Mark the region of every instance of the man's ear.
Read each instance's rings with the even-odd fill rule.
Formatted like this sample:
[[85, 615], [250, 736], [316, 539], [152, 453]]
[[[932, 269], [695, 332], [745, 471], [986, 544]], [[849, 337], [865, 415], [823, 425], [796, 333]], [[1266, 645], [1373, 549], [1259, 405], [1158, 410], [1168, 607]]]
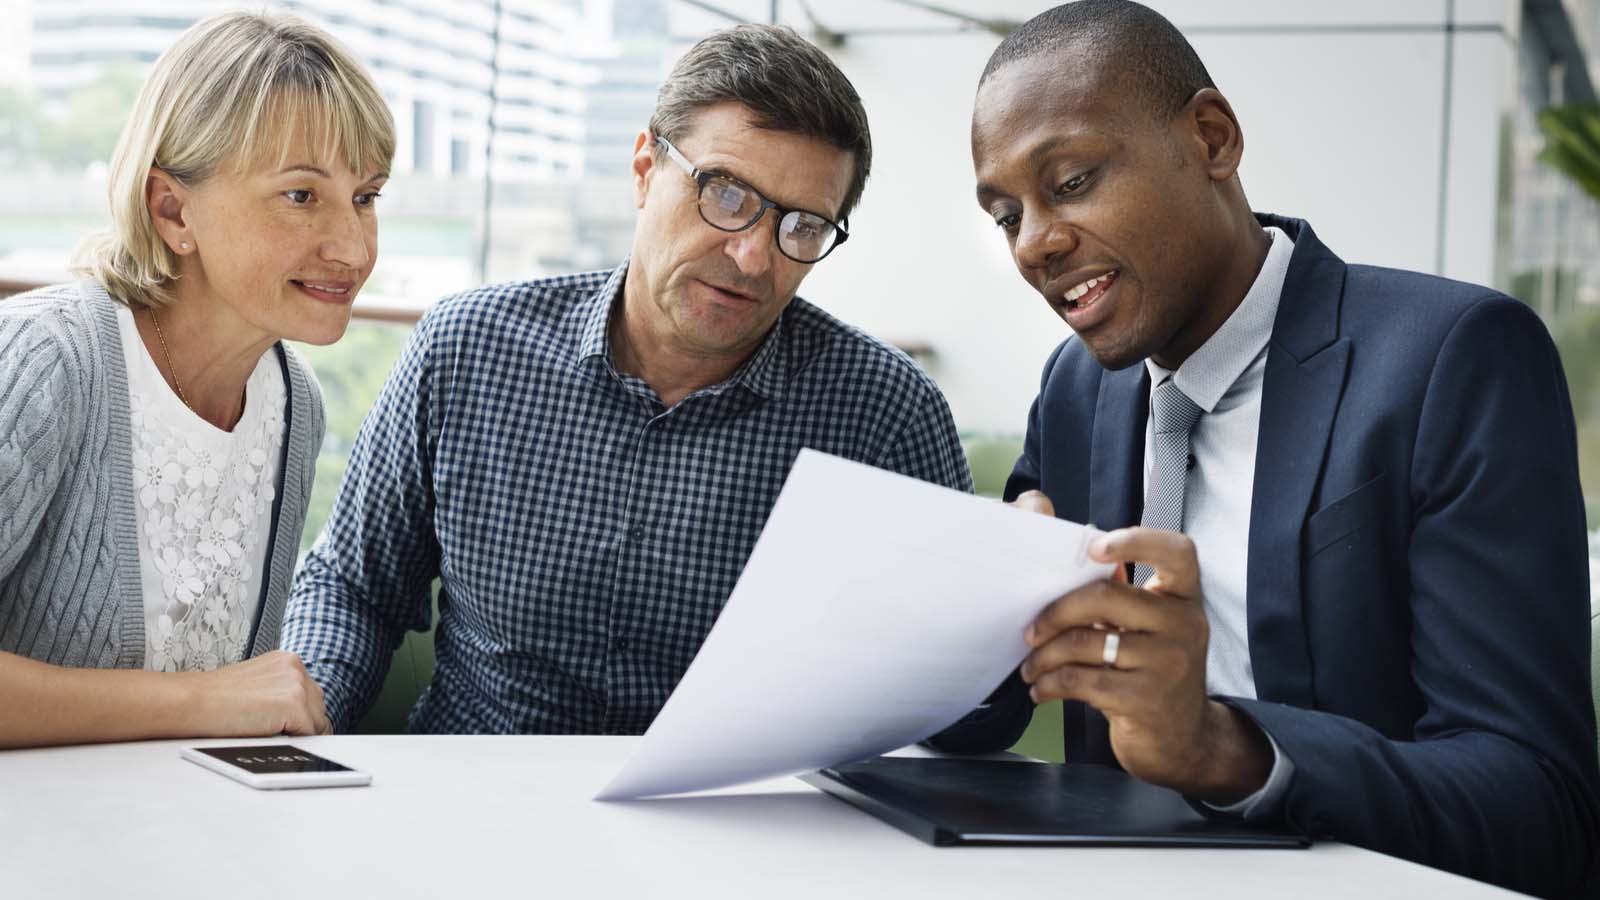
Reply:
[[648, 130], [640, 132], [636, 139], [634, 153], [631, 162], [636, 208], [642, 208], [647, 197], [650, 175], [654, 168], [654, 153], [655, 145], [654, 136]]
[[150, 167], [145, 186], [146, 207], [156, 231], [172, 252], [179, 255], [186, 255], [198, 247], [187, 216], [190, 192], [184, 185], [168, 173], [156, 167]]
[[1226, 98], [1216, 88], [1203, 88], [1193, 96], [1180, 114], [1180, 118], [1196, 139], [1203, 154], [1203, 165], [1209, 177], [1216, 182], [1227, 181], [1235, 175], [1242, 160], [1244, 145], [1242, 130], [1235, 114]]

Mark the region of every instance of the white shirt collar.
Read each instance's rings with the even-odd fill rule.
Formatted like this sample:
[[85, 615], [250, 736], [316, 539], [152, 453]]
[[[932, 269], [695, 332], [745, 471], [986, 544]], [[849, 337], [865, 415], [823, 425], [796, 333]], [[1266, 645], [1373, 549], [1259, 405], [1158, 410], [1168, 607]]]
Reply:
[[1230, 388], [1262, 352], [1270, 338], [1294, 246], [1292, 239], [1278, 227], [1270, 226], [1265, 230], [1271, 240], [1268, 254], [1257, 277], [1239, 305], [1217, 331], [1181, 365], [1176, 374], [1147, 358], [1146, 363], [1153, 389], [1170, 377], [1175, 377], [1181, 391], [1207, 413], [1212, 411]]

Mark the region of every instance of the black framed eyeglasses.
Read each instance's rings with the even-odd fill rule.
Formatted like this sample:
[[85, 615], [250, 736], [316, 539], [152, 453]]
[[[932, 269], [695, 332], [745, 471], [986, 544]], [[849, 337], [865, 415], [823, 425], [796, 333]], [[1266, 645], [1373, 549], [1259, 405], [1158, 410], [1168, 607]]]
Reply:
[[653, 139], [664, 148], [667, 155], [698, 185], [697, 205], [701, 218], [709, 225], [724, 232], [739, 232], [750, 228], [760, 221], [768, 209], [775, 209], [779, 215], [773, 238], [781, 253], [794, 261], [806, 264], [818, 262], [847, 240], [849, 235], [844, 225], [808, 210], [787, 208], [771, 201], [750, 185], [726, 174], [701, 171], [664, 138], [656, 134]]

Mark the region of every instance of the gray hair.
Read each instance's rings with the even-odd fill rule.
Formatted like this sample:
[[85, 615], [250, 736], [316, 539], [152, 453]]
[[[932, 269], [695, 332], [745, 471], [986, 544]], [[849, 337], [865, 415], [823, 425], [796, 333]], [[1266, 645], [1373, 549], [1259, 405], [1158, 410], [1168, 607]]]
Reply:
[[753, 112], [757, 127], [818, 139], [854, 155], [854, 171], [838, 217], [845, 220], [862, 195], [871, 164], [871, 141], [866, 113], [852, 84], [825, 53], [788, 27], [747, 24], [718, 31], [698, 42], [680, 58], [658, 91], [657, 106], [648, 126], [651, 132], [673, 142], [692, 128], [694, 116], [701, 109], [727, 101], [739, 102]]

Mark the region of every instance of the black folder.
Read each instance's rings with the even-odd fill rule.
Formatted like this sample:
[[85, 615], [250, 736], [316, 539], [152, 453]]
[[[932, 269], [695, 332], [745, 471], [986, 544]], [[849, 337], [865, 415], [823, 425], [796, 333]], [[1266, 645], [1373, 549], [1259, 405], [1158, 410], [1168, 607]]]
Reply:
[[803, 780], [932, 845], [1050, 845], [1303, 848], [1311, 844], [1306, 837], [1204, 818], [1176, 791], [1149, 785], [1115, 768], [1100, 765], [1039, 763], [982, 759], [881, 757], [800, 776]]

